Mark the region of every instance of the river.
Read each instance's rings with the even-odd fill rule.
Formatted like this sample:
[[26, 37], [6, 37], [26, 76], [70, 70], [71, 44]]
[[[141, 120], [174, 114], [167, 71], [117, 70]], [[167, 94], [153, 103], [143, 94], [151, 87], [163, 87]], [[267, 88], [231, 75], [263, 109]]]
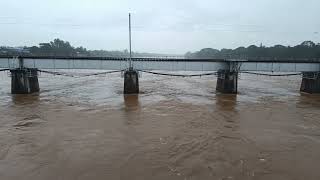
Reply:
[[[140, 79], [141, 95], [122, 95], [123, 80], [119, 74], [113, 74], [79, 78], [66, 77], [41, 74], [39, 78], [41, 93], [29, 95], [10, 95], [10, 79], [5, 72], [0, 72], [0, 180], [82, 180], [86, 179], [99, 180], [118, 180], [122, 179], [139, 180], [143, 179], [166, 180], [234, 180], [268, 180], [272, 179], [283, 180], [297, 180], [301, 179], [316, 180], [320, 179], [320, 95], [300, 94], [299, 89], [301, 76], [283, 77], [264, 77], [253, 75], [241, 75], [239, 82], [239, 93], [235, 95], [227, 95], [215, 93], [216, 77], [212, 76], [188, 78], [157, 76], [143, 73]], [[68, 70], [74, 74], [80, 70]]]

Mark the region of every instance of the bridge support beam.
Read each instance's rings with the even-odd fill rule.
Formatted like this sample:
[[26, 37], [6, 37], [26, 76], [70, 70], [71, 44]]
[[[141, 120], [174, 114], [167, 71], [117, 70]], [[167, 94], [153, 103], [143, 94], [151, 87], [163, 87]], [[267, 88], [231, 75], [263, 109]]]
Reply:
[[238, 85], [237, 86], [238, 78], [238, 72], [234, 71], [231, 72], [230, 70], [219, 70], [218, 72], [218, 76], [216, 88], [217, 91], [222, 93], [231, 94], [235, 94], [237, 93], [237, 89]]
[[311, 93], [309, 94], [316, 93], [320, 93], [320, 72], [303, 72], [302, 80], [300, 90], [302, 92]]
[[124, 71], [124, 94], [138, 94], [139, 92], [139, 76], [138, 71], [131, 69]]
[[10, 70], [11, 74], [11, 93], [14, 94], [28, 94], [36, 92], [39, 92], [38, 72], [36, 68], [16, 68], [18, 69], [14, 69]]

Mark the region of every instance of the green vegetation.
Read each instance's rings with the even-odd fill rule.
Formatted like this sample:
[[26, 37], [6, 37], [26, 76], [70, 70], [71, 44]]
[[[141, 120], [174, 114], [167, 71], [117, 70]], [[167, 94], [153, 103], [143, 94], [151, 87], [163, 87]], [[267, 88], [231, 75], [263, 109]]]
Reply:
[[[0, 56], [17, 56], [21, 55], [38, 56], [62, 56], [83, 57], [128, 57], [129, 55], [128, 50], [118, 51], [95, 50], [88, 50], [82, 46], [78, 47], [73, 47], [68, 41], [64, 41], [59, 39], [55, 39], [48, 43], [40, 43], [39, 46], [25, 47], [0, 47]], [[148, 53], [141, 53], [133, 52], [134, 57], [156, 57], [173, 56], [171, 55], [162, 54]]]
[[15, 47], [17, 48], [9, 47], [0, 47], [0, 55], [9, 55], [16, 56], [21, 55], [42, 56], [70, 56], [74, 57], [101, 56], [114, 56], [116, 57], [125, 56], [129, 55], [127, 50], [121, 51], [116, 51], [94, 50], [88, 50], [82, 46], [78, 47], [73, 47], [68, 41], [64, 41], [59, 39], [54, 39], [54, 40], [48, 43], [40, 43], [39, 46], [25, 47]]
[[[223, 49], [219, 50], [210, 48], [205, 48], [199, 51], [193, 53], [189, 52], [185, 54], [186, 58], [249, 58], [273, 58], [277, 59], [288, 58], [320, 58], [320, 43], [317, 44], [311, 41], [306, 41], [296, 46], [291, 47], [289, 46], [276, 45], [271, 47], [259, 46], [252, 45], [248, 47], [241, 47], [234, 49]], [[55, 39], [48, 43], [40, 43], [39, 46], [12, 48], [14, 47], [0, 47], [0, 56], [16, 56], [20, 55], [43, 56], [62, 56], [91, 57], [97, 56], [102, 57], [128, 57], [128, 50], [118, 51], [94, 50], [88, 50], [82, 46], [78, 47], [73, 47], [68, 41], [64, 41], [59, 39]], [[158, 57], [173, 56], [171, 55], [149, 53], [132, 53], [136, 57]]]
[[39, 47], [35, 46], [29, 48], [30, 54], [34, 55], [43, 56], [70, 56], [85, 55], [89, 55], [88, 50], [87, 52], [86, 48], [81, 47], [77, 47], [77, 48], [71, 46], [69, 42], [58, 39], [54, 39], [56, 40], [49, 42], [51, 43], [41, 43], [40, 42]]
[[250, 58], [280, 58], [278, 59], [285, 58], [320, 58], [320, 43], [316, 44], [311, 41], [305, 41], [299, 45], [292, 47], [288, 46], [276, 45], [272, 47], [267, 47], [260, 45], [260, 47], [253, 45], [246, 48], [245, 47], [241, 47], [234, 49], [223, 49], [219, 50], [210, 48], [206, 48], [194, 53], [189, 52], [185, 54], [185, 58]]

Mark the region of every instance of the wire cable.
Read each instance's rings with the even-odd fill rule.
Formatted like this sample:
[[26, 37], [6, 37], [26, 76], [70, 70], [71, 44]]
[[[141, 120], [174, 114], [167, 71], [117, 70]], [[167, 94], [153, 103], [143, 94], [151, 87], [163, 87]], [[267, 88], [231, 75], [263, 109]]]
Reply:
[[60, 72], [49, 71], [43, 70], [38, 70], [38, 72], [45, 73], [49, 74], [62, 76], [71, 77], [77, 77], [71, 74], [64, 73]]
[[123, 70], [109, 71], [105, 72], [93, 73], [91, 74], [77, 75], [69, 73], [57, 72], [53, 71], [39, 70], [38, 70], [39, 72], [55, 75], [57, 75], [69, 77], [79, 78], [84, 77], [95, 76], [104, 74], [108, 74], [120, 72], [125, 71]]
[[[54, 75], [58, 75], [62, 76], [79, 78], [84, 77], [95, 76], [99, 75], [116, 73], [126, 71], [124, 70], [119, 70], [103, 72], [88, 74], [82, 75], [78, 75], [78, 76], [74, 74], [59, 72], [50, 71], [42, 70], [37, 70], [40, 72]], [[156, 72], [144, 70], [136, 70], [138, 71], [151, 74], [164, 76], [181, 77], [194, 77], [211, 76], [213, 75], [214, 76], [218, 75], [218, 72], [213, 72], [198, 74], [176, 74], [166, 73]], [[266, 76], [272, 76], [276, 77], [283, 76], [293, 76], [302, 75], [302, 73], [298, 73], [280, 74], [276, 74], [260, 73], [254, 72], [242, 71], [238, 73], [257, 75]], [[1, 69], [0, 71], [5, 71], [10, 69]]]
[[110, 71], [97, 73], [87, 74], [80, 77], [82, 77], [95, 76], [105, 74], [110, 74], [119, 72], [123, 72], [125, 70], [118, 70], [114, 71]]
[[178, 74], [162, 73], [150, 71], [142, 70], [138, 70], [138, 71], [151, 74], [166, 76], [182, 77], [197, 77], [206, 76], [217, 75], [217, 72], [206, 73], [200, 74], [192, 74], [188, 75]]
[[262, 73], [250, 72], [246, 71], [243, 71], [239, 73], [248, 74], [256, 75], [267, 76], [278, 76], [276, 77], [283, 76], [293, 76], [302, 75], [302, 73], [296, 73], [282, 74], [274, 74]]

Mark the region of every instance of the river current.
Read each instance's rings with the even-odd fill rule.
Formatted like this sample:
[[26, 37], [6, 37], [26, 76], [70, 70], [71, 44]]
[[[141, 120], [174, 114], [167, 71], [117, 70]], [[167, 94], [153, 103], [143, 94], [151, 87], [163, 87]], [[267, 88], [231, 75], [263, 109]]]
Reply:
[[[215, 92], [216, 76], [186, 78], [161, 76], [142, 73], [140, 79], [140, 95], [122, 95], [123, 79], [119, 73], [79, 78], [55, 76], [42, 73], [39, 77], [40, 93], [29, 95], [10, 95], [10, 78], [5, 71], [0, 73], [0, 180], [71, 180], [75, 179], [110, 180], [126, 179], [135, 180], [147, 179], [164, 180], [198, 180], [215, 179], [219, 180], [236, 179], [243, 180], [258, 179], [297, 180], [301, 179], [316, 180], [320, 179], [320, 96], [299, 93], [301, 76], [285, 77], [267, 77], [252, 75], [240, 75], [238, 95], [226, 95]], [[81, 73], [100, 72], [89, 70], [68, 70], [69, 73]]]

